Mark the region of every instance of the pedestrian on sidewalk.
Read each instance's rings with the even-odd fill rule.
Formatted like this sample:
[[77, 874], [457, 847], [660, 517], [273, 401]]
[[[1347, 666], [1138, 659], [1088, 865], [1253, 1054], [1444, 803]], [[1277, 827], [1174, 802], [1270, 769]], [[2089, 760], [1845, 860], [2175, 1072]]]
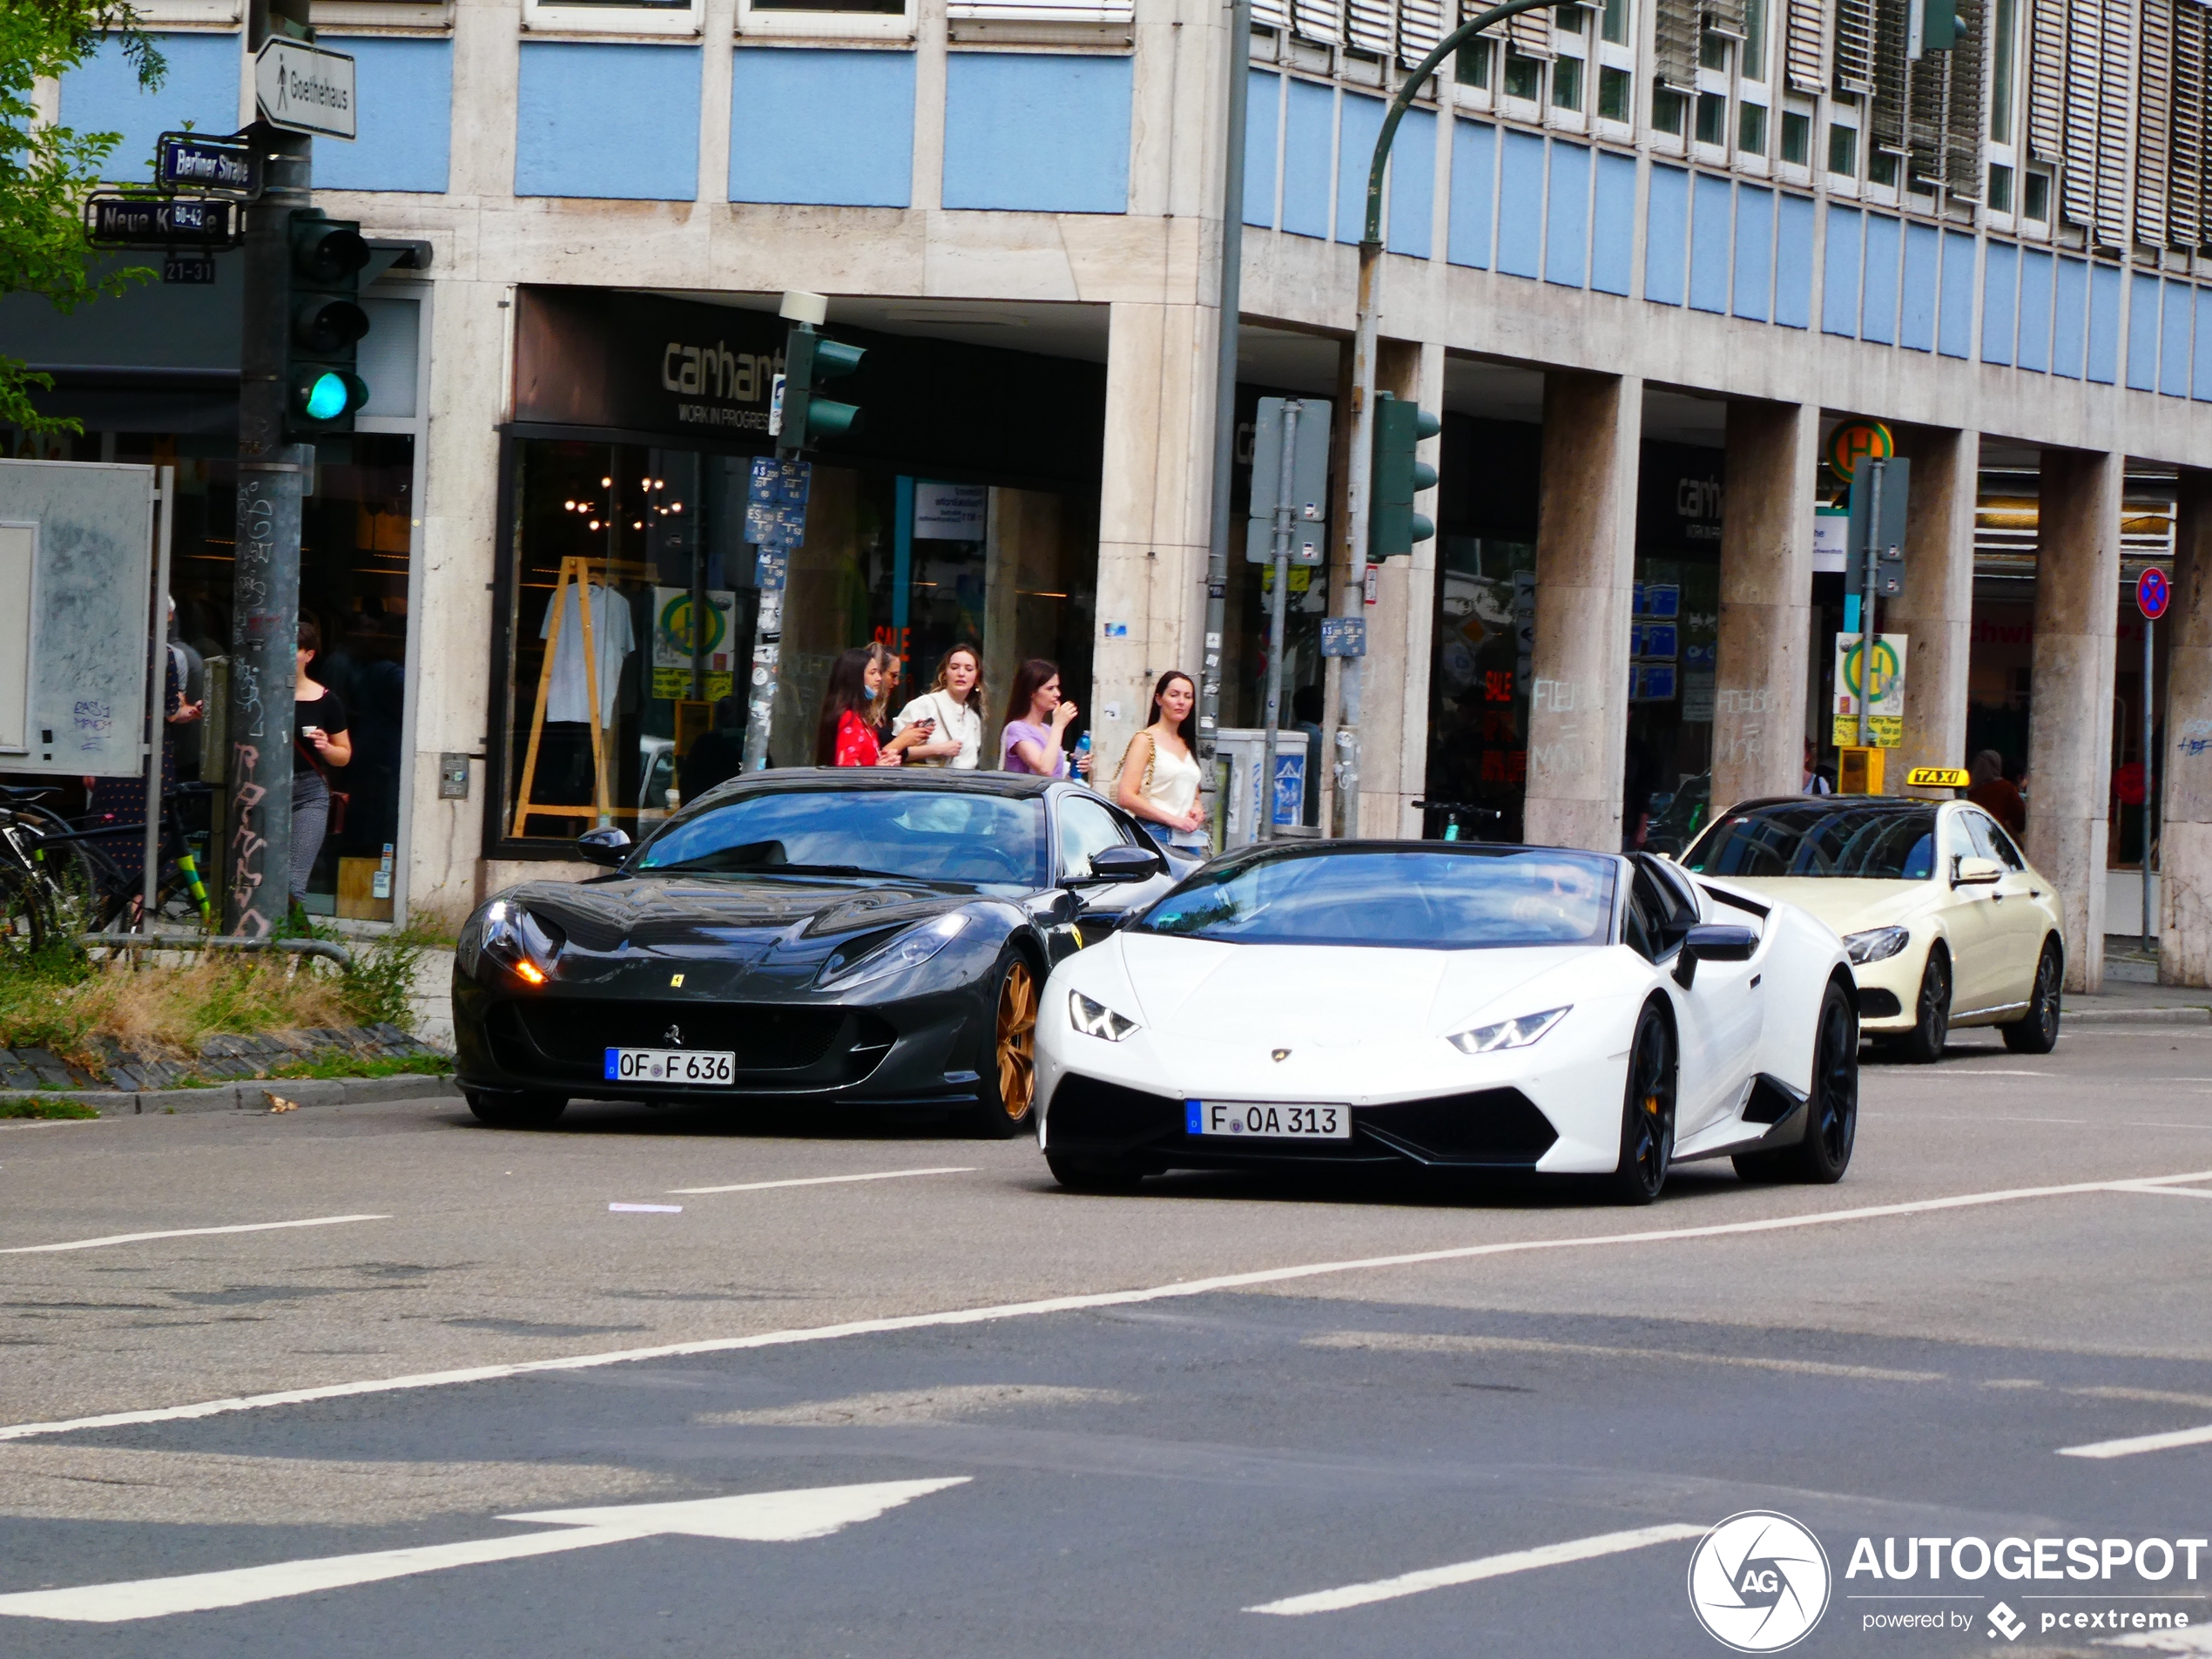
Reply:
[[904, 705], [895, 718], [894, 730], [901, 734], [924, 718], [934, 722], [934, 735], [907, 750], [908, 759], [918, 765], [968, 771], [979, 767], [987, 715], [979, 649], [964, 642], [951, 648], [941, 660], [929, 690]]
[[321, 651], [320, 628], [312, 618], [301, 617], [298, 627], [294, 700], [294, 769], [293, 783], [291, 900], [295, 913], [303, 915], [308, 880], [331, 820], [334, 798], [328, 772], [349, 765], [353, 752], [347, 712], [338, 695], [308, 676], [309, 665]]
[[1168, 671], [1158, 678], [1150, 703], [1150, 722], [1133, 738], [1124, 755], [1116, 794], [1118, 804], [1142, 821], [1146, 831], [1163, 849], [1172, 846], [1202, 855], [1210, 844], [1204, 832], [1205, 814], [1198, 801], [1201, 772], [1195, 752], [1195, 684], [1181, 671]]
[[1081, 712], [1074, 703], [1062, 701], [1059, 668], [1047, 659], [1028, 659], [1016, 671], [1008, 704], [1010, 718], [1003, 731], [1000, 748], [1001, 770], [1064, 778], [1074, 772], [1089, 779], [1093, 763], [1088, 752], [1071, 762], [1063, 745], [1063, 735]]
[[1966, 799], [1987, 812], [2016, 839], [2025, 834], [2027, 813], [2023, 792], [2004, 776], [2003, 759], [1996, 750], [1985, 750], [1973, 756], [1969, 771], [1971, 784]]
[[816, 727], [815, 765], [844, 767], [900, 765], [906, 751], [927, 738], [934, 727], [919, 721], [885, 743], [882, 738], [882, 711], [886, 705], [887, 666], [892, 656], [880, 643], [849, 649], [834, 660]]

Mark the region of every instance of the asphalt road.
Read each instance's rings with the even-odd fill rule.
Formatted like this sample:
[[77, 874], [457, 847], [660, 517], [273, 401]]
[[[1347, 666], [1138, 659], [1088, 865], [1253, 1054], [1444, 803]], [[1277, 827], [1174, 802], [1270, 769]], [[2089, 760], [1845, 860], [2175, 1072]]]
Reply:
[[[2212, 1030], [2074, 1031], [2044, 1060], [1967, 1033], [1939, 1068], [1868, 1067], [1858, 1161], [1835, 1189], [1743, 1188], [1723, 1164], [1685, 1168], [1653, 1209], [1613, 1210], [1575, 1189], [1176, 1176], [1126, 1198], [1061, 1194], [1029, 1144], [968, 1143], [916, 1124], [720, 1122], [682, 1112], [583, 1106], [546, 1134], [482, 1130], [454, 1102], [0, 1128], [0, 1654], [24, 1656], [1719, 1654], [1685, 1587], [1701, 1534], [1738, 1511], [1775, 1511], [1809, 1527], [1826, 1554], [1826, 1608], [1797, 1653], [2111, 1653], [2110, 1642], [2212, 1654], [2212, 1550], [2180, 1544], [2212, 1536], [2212, 1439], [2156, 1440], [2212, 1424]], [[2102, 1577], [2066, 1578], [2063, 1541], [2039, 1578], [2001, 1579], [1951, 1541], [2082, 1538]], [[1770, 1633], [1812, 1589], [1809, 1569], [1768, 1547], [1727, 1561]], [[1862, 1536], [1900, 1563], [1919, 1537], [1946, 1540], [1939, 1580], [1851, 1570]]]

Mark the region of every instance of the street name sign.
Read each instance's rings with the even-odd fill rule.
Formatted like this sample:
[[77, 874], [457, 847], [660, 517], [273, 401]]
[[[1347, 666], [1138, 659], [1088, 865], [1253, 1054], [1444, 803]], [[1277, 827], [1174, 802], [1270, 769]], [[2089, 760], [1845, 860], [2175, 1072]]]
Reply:
[[261, 158], [248, 141], [233, 137], [211, 137], [183, 132], [164, 132], [158, 140], [156, 177], [164, 188], [241, 199], [258, 199], [262, 188]]
[[271, 37], [256, 57], [254, 81], [257, 107], [261, 118], [283, 130], [351, 140], [356, 138], [354, 58], [281, 37]]
[[87, 240], [98, 247], [156, 249], [225, 246], [232, 243], [237, 221], [232, 202], [203, 199], [96, 193], [87, 199], [84, 212]]

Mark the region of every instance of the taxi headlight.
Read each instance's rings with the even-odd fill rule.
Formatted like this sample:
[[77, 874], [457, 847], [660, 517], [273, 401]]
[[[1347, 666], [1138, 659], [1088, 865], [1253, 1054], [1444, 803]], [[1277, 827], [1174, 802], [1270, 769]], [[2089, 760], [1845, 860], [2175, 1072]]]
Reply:
[[1470, 1029], [1453, 1035], [1448, 1040], [1463, 1053], [1475, 1055], [1527, 1046], [1542, 1038], [1570, 1009], [1571, 1004]]
[[1855, 933], [1843, 939], [1850, 961], [1856, 966], [1891, 959], [1904, 951], [1910, 941], [1910, 930], [1904, 926], [1892, 926]]

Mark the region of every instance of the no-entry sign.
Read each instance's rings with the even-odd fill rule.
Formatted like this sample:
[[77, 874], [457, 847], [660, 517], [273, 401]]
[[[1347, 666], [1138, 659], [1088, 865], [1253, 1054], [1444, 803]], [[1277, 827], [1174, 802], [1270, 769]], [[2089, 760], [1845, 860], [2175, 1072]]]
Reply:
[[2156, 567], [2148, 567], [2142, 570], [2136, 583], [2135, 597], [2141, 614], [2147, 619], [2155, 620], [2161, 617], [2170, 603], [2170, 583], [2165, 573]]

